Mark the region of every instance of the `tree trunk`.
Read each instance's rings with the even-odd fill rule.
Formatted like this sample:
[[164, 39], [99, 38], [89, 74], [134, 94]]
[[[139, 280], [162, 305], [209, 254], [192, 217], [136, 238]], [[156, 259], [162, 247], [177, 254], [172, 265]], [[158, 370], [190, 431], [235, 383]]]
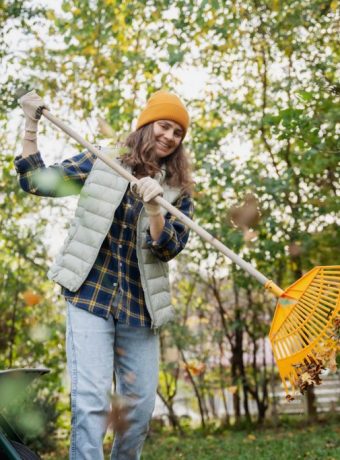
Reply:
[[202, 428], [205, 428], [206, 424], [205, 423], [205, 419], [204, 408], [202, 399], [203, 399], [200, 393], [197, 385], [189, 369], [188, 363], [182, 350], [180, 350], [181, 356], [183, 361], [185, 365], [186, 372], [191, 383], [193, 387], [194, 391], [198, 404], [201, 420], [201, 424]]
[[313, 387], [308, 387], [308, 388], [305, 395], [305, 399], [306, 409], [308, 421], [312, 422], [316, 420], [317, 418], [317, 412], [316, 397], [315, 392]]
[[223, 422], [222, 420], [222, 425], [226, 427], [230, 427], [230, 418], [229, 416], [227, 402], [224, 389], [225, 387], [224, 382], [224, 378], [223, 373], [224, 375], [224, 370], [222, 362], [223, 354], [223, 349], [222, 342], [218, 342], [220, 352], [219, 361], [219, 373], [220, 381], [219, 381], [221, 393], [225, 415]]
[[178, 418], [173, 408], [173, 399], [168, 400], [164, 397], [160, 391], [157, 391], [157, 393], [166, 407], [168, 411], [168, 416], [169, 422], [172, 428], [177, 431], [182, 435], [183, 435], [183, 431], [181, 426], [180, 425]]

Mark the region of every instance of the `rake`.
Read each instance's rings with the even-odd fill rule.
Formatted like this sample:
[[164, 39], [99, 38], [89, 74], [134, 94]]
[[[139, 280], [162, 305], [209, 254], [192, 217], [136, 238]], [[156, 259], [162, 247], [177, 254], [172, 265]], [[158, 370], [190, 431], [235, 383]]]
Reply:
[[[254, 277], [271, 293], [278, 298], [276, 308], [269, 335], [274, 356], [284, 388], [286, 393], [295, 392], [298, 388], [301, 375], [301, 366], [316, 363], [321, 363], [319, 358], [325, 351], [325, 347], [336, 349], [338, 345], [338, 336], [334, 336], [334, 323], [338, 320], [340, 309], [340, 266], [319, 266], [314, 268], [286, 289], [282, 289], [201, 227], [160, 196], [158, 196], [153, 200], [175, 216], [207, 242], [230, 259], [249, 274]], [[76, 132], [45, 109], [41, 112], [47, 119], [130, 182], [136, 181], [135, 177], [127, 171], [118, 163], [85, 140]]]

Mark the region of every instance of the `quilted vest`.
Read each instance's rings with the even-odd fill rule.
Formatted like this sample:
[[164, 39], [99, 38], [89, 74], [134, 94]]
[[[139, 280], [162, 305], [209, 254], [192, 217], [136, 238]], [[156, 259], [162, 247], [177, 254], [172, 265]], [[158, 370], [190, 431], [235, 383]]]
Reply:
[[[48, 273], [49, 278], [73, 292], [77, 291], [86, 279], [96, 259], [103, 242], [111, 227], [115, 212], [121, 202], [129, 184], [127, 180], [123, 178], [102, 161], [97, 158], [82, 188], [74, 218], [71, 222], [67, 237], [60, 252], [56, 258]], [[156, 329], [165, 324], [174, 317], [174, 311], [171, 305], [171, 299], [168, 263], [159, 260], [146, 245], [146, 232], [149, 226], [149, 220], [143, 207], [137, 221], [136, 239], [136, 248], [138, 263], [146, 305], [152, 321], [152, 328]], [[162, 185], [165, 199], [172, 203], [180, 196], [180, 189], [167, 186], [164, 182], [164, 172], [155, 177]], [[167, 213], [166, 209], [161, 208], [163, 215]]]

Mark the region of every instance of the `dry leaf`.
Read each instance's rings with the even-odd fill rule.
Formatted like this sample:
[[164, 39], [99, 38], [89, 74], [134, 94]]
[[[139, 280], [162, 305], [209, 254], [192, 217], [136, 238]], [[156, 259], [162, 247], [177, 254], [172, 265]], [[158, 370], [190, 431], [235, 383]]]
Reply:
[[185, 365], [186, 370], [192, 375], [194, 376], [198, 376], [204, 373], [206, 367], [205, 364], [197, 361], [192, 361]]
[[229, 211], [229, 218], [232, 223], [236, 226], [242, 229], [252, 228], [258, 224], [261, 215], [258, 206], [258, 201], [256, 197], [251, 194], [247, 194], [242, 205], [238, 207], [234, 205]]
[[303, 382], [307, 382], [309, 384], [313, 384], [312, 378], [311, 377], [309, 373], [308, 372], [304, 372], [300, 377], [301, 381]]
[[307, 356], [307, 357], [303, 363], [293, 365], [296, 370], [298, 375], [298, 379], [295, 383], [299, 389], [301, 394], [302, 394], [310, 387], [321, 384], [321, 380], [320, 376], [322, 372], [325, 368], [322, 361], [311, 356]]
[[236, 386], [231, 386], [226, 389], [232, 394], [236, 394], [238, 390], [238, 387]]
[[32, 306], [38, 304], [42, 299], [43, 298], [39, 295], [31, 291], [27, 291], [22, 294], [24, 300], [26, 304]]
[[248, 440], [251, 441], [255, 441], [257, 439], [255, 435], [253, 434], [249, 434], [247, 437]]
[[329, 360], [327, 364], [327, 368], [329, 368], [332, 373], [335, 373], [337, 370], [337, 366], [336, 357], [337, 355], [336, 350], [333, 349], [330, 354], [329, 356]]
[[298, 257], [301, 253], [302, 252], [301, 247], [298, 243], [294, 242], [293, 242], [289, 244], [288, 249], [290, 256], [294, 257]]
[[112, 424], [113, 430], [120, 435], [122, 435], [126, 432], [130, 425], [127, 419], [128, 411], [129, 413], [129, 408], [127, 404], [121, 396], [117, 395], [113, 395], [112, 400], [112, 404], [111, 411], [108, 417], [107, 425]]

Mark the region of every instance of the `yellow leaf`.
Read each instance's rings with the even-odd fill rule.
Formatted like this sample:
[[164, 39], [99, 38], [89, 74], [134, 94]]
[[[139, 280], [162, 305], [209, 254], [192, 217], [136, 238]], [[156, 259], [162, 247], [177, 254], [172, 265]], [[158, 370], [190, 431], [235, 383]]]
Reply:
[[330, 4], [330, 8], [335, 12], [336, 12], [338, 4], [338, 1], [337, 0], [333, 0]]
[[93, 55], [97, 53], [97, 51], [94, 47], [90, 45], [90, 46], [85, 47], [83, 50], [84, 54], [87, 55]]
[[247, 437], [248, 440], [251, 441], [255, 441], [256, 440], [256, 436], [253, 434], [249, 434]]
[[279, 11], [280, 7], [280, 1], [278, 0], [272, 0], [272, 10], [275, 11]]
[[236, 394], [238, 390], [238, 387], [236, 386], [229, 386], [227, 390], [232, 394]]
[[197, 376], [201, 374], [205, 371], [205, 364], [197, 361], [195, 360], [193, 360], [190, 362], [185, 366], [188, 372], [192, 375]]

